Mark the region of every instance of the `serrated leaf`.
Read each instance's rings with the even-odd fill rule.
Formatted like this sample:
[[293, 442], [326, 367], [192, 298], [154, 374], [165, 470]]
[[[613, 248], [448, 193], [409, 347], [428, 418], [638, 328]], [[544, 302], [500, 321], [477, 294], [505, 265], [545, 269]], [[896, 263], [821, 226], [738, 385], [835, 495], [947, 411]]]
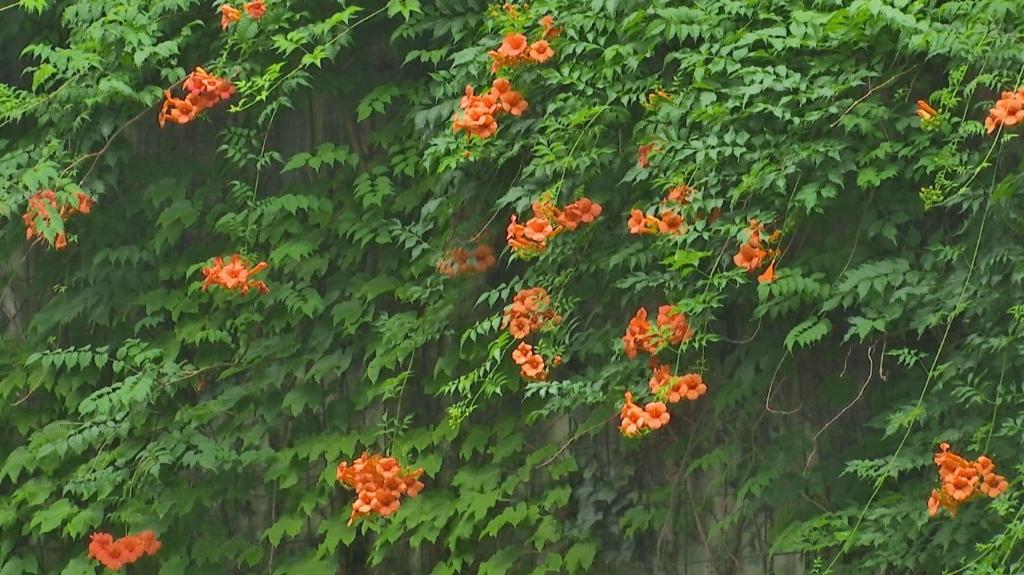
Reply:
[[791, 352], [794, 346], [806, 347], [821, 340], [831, 330], [831, 323], [827, 318], [821, 317], [813, 317], [802, 322], [790, 330], [784, 341], [784, 346], [786, 350]]

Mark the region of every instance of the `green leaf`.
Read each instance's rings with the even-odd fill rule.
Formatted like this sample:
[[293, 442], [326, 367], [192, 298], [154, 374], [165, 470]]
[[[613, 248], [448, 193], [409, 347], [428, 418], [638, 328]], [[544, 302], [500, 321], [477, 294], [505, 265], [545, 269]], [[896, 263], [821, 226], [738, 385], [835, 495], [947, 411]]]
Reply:
[[35, 575], [39, 574], [38, 561], [34, 555], [24, 555], [14, 557], [4, 561], [3, 567], [0, 571], [0, 575], [19, 575], [26, 574]]
[[541, 522], [535, 530], [531, 539], [537, 551], [541, 551], [547, 544], [558, 541], [562, 534], [561, 528], [557, 520], [552, 516], [548, 515], [543, 518]]
[[589, 569], [595, 558], [597, 549], [596, 543], [590, 542], [582, 542], [574, 545], [567, 551], [564, 557], [564, 565], [570, 574], [584, 571]]
[[526, 518], [529, 513], [529, 508], [525, 502], [521, 502], [516, 505], [507, 507], [499, 514], [487, 524], [481, 533], [483, 537], [491, 536], [495, 536], [504, 526], [508, 525], [515, 527]]
[[161, 561], [161, 567], [158, 575], [185, 575], [189, 566], [189, 562], [186, 556], [182, 554], [177, 554], [165, 559]]
[[278, 546], [286, 533], [290, 537], [296, 536], [302, 529], [305, 520], [301, 517], [295, 516], [285, 516], [280, 519], [265, 531], [263, 535], [274, 547]]
[[421, 4], [420, 0], [389, 0], [387, 7], [387, 12], [388, 16], [393, 16], [400, 13], [406, 21], [407, 21], [413, 12], [422, 13]]
[[478, 575], [506, 575], [515, 563], [519, 555], [518, 551], [511, 547], [507, 547], [500, 550], [489, 559], [481, 564], [478, 571]]
[[35, 91], [57, 72], [57, 68], [50, 64], [45, 63], [40, 65], [33, 74], [32, 85], [32, 91]]
[[76, 514], [73, 518], [68, 521], [64, 528], [64, 533], [74, 539], [80, 538], [94, 528], [100, 525], [103, 519], [103, 515], [101, 507], [93, 505]]
[[76, 557], [71, 559], [65, 567], [60, 573], [60, 575], [95, 575], [95, 563], [92, 561], [84, 557]]
[[281, 170], [282, 174], [306, 166], [312, 156], [308, 153], [303, 152], [293, 155]]
[[60, 499], [46, 509], [35, 514], [30, 523], [30, 528], [35, 528], [38, 533], [43, 534], [47, 533], [56, 529], [65, 523], [71, 515], [79, 509], [67, 499]]
[[831, 330], [831, 323], [827, 318], [821, 317], [812, 317], [800, 323], [790, 330], [784, 341], [784, 346], [786, 350], [791, 352], [794, 346], [806, 347], [821, 340]]
[[49, 0], [19, 0], [18, 4], [22, 9], [40, 14], [49, 7]]
[[703, 258], [712, 254], [707, 251], [685, 250], [677, 250], [670, 256], [661, 262], [666, 265], [671, 269], [674, 270], [690, 267], [696, 267]]
[[390, 84], [387, 84], [377, 87], [364, 97], [357, 107], [357, 121], [361, 122], [368, 118], [375, 113], [383, 113], [387, 104], [390, 104], [394, 96], [400, 94], [398, 86]]
[[335, 575], [337, 572], [337, 566], [335, 561], [325, 560], [312, 556], [279, 570], [275, 570], [275, 575]]

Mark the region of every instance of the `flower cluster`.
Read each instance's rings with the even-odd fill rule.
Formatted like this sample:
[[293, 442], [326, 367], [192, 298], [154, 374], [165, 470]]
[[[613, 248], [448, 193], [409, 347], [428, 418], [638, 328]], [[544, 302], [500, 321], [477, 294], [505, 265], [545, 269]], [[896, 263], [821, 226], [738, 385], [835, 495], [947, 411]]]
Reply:
[[[530, 106], [521, 93], [512, 89], [510, 81], [506, 78], [499, 77], [493, 81], [490, 90], [477, 96], [473, 86], [467, 85], [460, 103], [461, 112], [456, 114], [453, 120], [453, 132], [466, 132], [467, 138], [476, 137], [482, 139], [490, 138], [498, 129], [497, 118], [504, 113], [520, 117]], [[547, 39], [556, 37], [560, 32], [554, 25], [553, 17], [545, 16], [539, 23], [543, 30], [540, 39], [531, 44], [524, 34], [513, 33], [506, 36], [498, 49], [489, 51], [492, 62], [492, 72], [498, 74], [503, 67], [515, 66], [527, 62], [543, 63], [555, 55]], [[518, 18], [518, 9], [511, 10], [507, 4], [505, 10], [514, 17]]]
[[921, 119], [923, 124], [932, 120], [937, 117], [938, 113], [927, 101], [921, 100], [917, 100], [916, 104], [917, 108], [916, 113]]
[[183, 99], [173, 97], [169, 90], [165, 90], [165, 100], [161, 108], [158, 118], [159, 125], [163, 128], [168, 121], [179, 124], [186, 124], [193, 120], [202, 112], [231, 97], [235, 91], [235, 86], [228, 80], [212, 75], [201, 67], [197, 67], [183, 82], [182, 87], [187, 93]]
[[542, 286], [519, 291], [513, 298], [513, 303], [506, 308], [502, 326], [508, 328], [511, 335], [518, 340], [524, 339], [534, 332], [538, 331], [546, 324], [558, 324], [562, 319], [555, 311], [549, 294]]
[[603, 210], [602, 206], [585, 197], [566, 205], [560, 210], [554, 206], [554, 217], [560, 226], [569, 231], [574, 231], [582, 224], [586, 224], [593, 223]]
[[[691, 197], [697, 190], [685, 184], [679, 184], [668, 191], [665, 198], [661, 202], [661, 206], [674, 205], [681, 207], [688, 205]], [[712, 224], [720, 218], [721, 212], [720, 207], [713, 207], [708, 213], [703, 210], [697, 210], [694, 215], [696, 219], [706, 219], [709, 224]]]
[[545, 198], [532, 204], [533, 217], [524, 224], [519, 224], [516, 215], [512, 215], [507, 231], [507, 241], [512, 250], [519, 255], [526, 257], [538, 254], [546, 250], [548, 240], [565, 230], [574, 231], [583, 224], [593, 223], [603, 210], [602, 206], [585, 197], [559, 208]]
[[[505, 2], [502, 6], [502, 10], [504, 10], [510, 17], [515, 18], [520, 17], [520, 10], [518, 6], [510, 2]], [[492, 6], [492, 15], [495, 11]], [[524, 8], [528, 8], [527, 4]]]
[[650, 430], [656, 430], [669, 423], [671, 417], [666, 405], [662, 401], [649, 402], [642, 408], [633, 402], [632, 392], [626, 391], [625, 396], [625, 403], [620, 410], [620, 432], [627, 437], [636, 437]]
[[635, 358], [640, 350], [653, 355], [659, 352], [666, 344], [677, 345], [692, 338], [693, 332], [685, 315], [674, 311], [671, 305], [664, 305], [659, 307], [654, 331], [649, 323], [647, 308], [639, 308], [634, 317], [630, 320], [625, 334], [622, 338], [625, 348], [626, 355], [631, 359]]
[[671, 204], [686, 205], [690, 202], [690, 197], [695, 191], [693, 188], [686, 184], [679, 184], [670, 189], [667, 193], [665, 198], [662, 200], [662, 204]]
[[453, 131], [457, 132], [464, 131], [468, 137], [475, 136], [482, 139], [486, 139], [494, 134], [498, 129], [497, 118], [503, 113], [508, 113], [514, 116], [521, 116], [528, 108], [528, 103], [519, 92], [512, 90], [510, 81], [505, 78], [497, 78], [492, 83], [491, 89], [480, 95], [476, 95], [473, 86], [467, 85], [465, 89], [465, 94], [460, 101], [461, 113], [457, 114], [453, 120]]
[[690, 373], [680, 376], [676, 376], [672, 374], [668, 365], [664, 364], [658, 364], [655, 359], [653, 363], [653, 373], [650, 379], [649, 384], [651, 391], [659, 397], [663, 397], [670, 403], [677, 403], [683, 400], [695, 401], [707, 392], [707, 387], [701, 375], [696, 373]]
[[202, 287], [204, 291], [213, 285], [218, 285], [228, 290], [236, 290], [243, 295], [248, 293], [250, 289], [255, 289], [262, 294], [269, 293], [269, 288], [265, 282], [250, 279], [251, 276], [262, 271], [268, 267], [266, 262], [261, 262], [250, 268], [247, 259], [239, 254], [233, 254], [227, 263], [222, 257], [215, 257], [210, 265], [204, 268], [202, 272], [205, 278]]
[[540, 37], [532, 42], [523, 33], [513, 33], [506, 35], [498, 49], [487, 52], [492, 60], [492, 73], [498, 73], [503, 67], [513, 67], [528, 63], [543, 63], [554, 57], [555, 53], [548, 40], [556, 38], [560, 34], [561, 30], [555, 27], [554, 18], [547, 14], [538, 23], [542, 29]]
[[638, 235], [657, 234], [668, 234], [677, 235], [682, 233], [685, 229], [685, 225], [682, 217], [674, 211], [668, 210], [662, 210], [659, 217], [648, 215], [639, 209], [632, 209], [630, 217], [627, 223], [630, 234]]
[[[641, 351], [650, 354], [650, 366], [653, 371], [649, 383], [650, 389], [659, 399], [674, 403], [684, 400], [696, 400], [707, 392], [707, 387], [699, 374], [691, 373], [681, 376], [673, 376], [669, 366], [658, 361], [656, 354], [667, 345], [678, 345], [693, 338], [693, 332], [685, 315], [675, 311], [671, 305], [659, 306], [658, 315], [652, 327], [646, 308], [640, 308], [630, 321], [623, 339], [626, 355], [633, 360]], [[626, 405], [621, 409], [622, 424], [620, 429], [625, 436], [633, 437], [645, 429], [657, 429], [669, 421], [669, 414], [663, 401], [648, 403], [642, 410], [633, 404], [631, 394], [627, 392]]]
[[93, 533], [88, 547], [88, 557], [96, 560], [110, 570], [119, 571], [125, 566], [133, 563], [144, 555], [151, 556], [158, 552], [162, 545], [153, 531], [147, 530], [135, 535], [128, 535], [116, 540], [108, 533]]
[[391, 516], [399, 509], [401, 496], [415, 497], [423, 490], [424, 485], [419, 479], [423, 472], [423, 468], [412, 471], [404, 472], [395, 458], [364, 452], [361, 456], [350, 464], [344, 461], [339, 464], [336, 476], [338, 481], [343, 483], [356, 490], [356, 498], [352, 504], [352, 511], [348, 524], [352, 525], [359, 517], [375, 513], [383, 517]]
[[497, 263], [496, 257], [491, 247], [485, 244], [480, 244], [471, 251], [460, 247], [454, 248], [446, 252], [437, 266], [438, 272], [447, 277], [452, 277], [485, 272]]
[[671, 101], [672, 97], [663, 89], [658, 89], [649, 93], [643, 105], [646, 109], [651, 110], [655, 109], [659, 101]]
[[542, 381], [547, 379], [548, 375], [543, 357], [533, 351], [533, 346], [525, 342], [521, 342], [518, 346], [512, 353], [512, 357], [515, 363], [520, 367], [521, 373], [527, 379]]
[[770, 238], [763, 238], [764, 226], [755, 219], [750, 219], [748, 227], [748, 236], [746, 241], [740, 245], [738, 252], [734, 255], [733, 260], [737, 266], [744, 269], [749, 273], [754, 273], [762, 267], [765, 261], [771, 259], [770, 263], [757, 278], [759, 283], [769, 283], [775, 280], [775, 267], [779, 253], [779, 249], [766, 249], [765, 243], [777, 241], [780, 232], [774, 232]]
[[[92, 207], [92, 199], [80, 192], [76, 193], [78, 205], [58, 205], [56, 192], [52, 190], [42, 190], [29, 198], [26, 211], [22, 218], [26, 228], [26, 238], [30, 240], [36, 237], [43, 238], [45, 237], [37, 226], [37, 220], [49, 223], [54, 213], [63, 221], [76, 214], [89, 214]], [[57, 233], [52, 243], [53, 247], [58, 250], [64, 249], [67, 245], [67, 235], [63, 230]]]
[[[696, 191], [686, 184], [679, 184], [668, 190], [666, 197], [662, 199], [658, 208], [658, 216], [650, 215], [640, 209], [632, 209], [627, 224], [629, 233], [635, 235], [679, 235], [688, 230], [680, 210], [689, 204], [691, 195]], [[697, 210], [694, 215], [698, 220], [706, 217], [709, 223], [713, 223], [720, 217], [720, 209], [715, 206], [708, 215], [702, 210]]]
[[637, 164], [639, 168], [647, 168], [649, 165], [649, 156], [656, 151], [657, 142], [649, 142], [651, 143], [639, 145], [637, 149]]
[[933, 489], [928, 501], [929, 516], [936, 516], [940, 508], [946, 508], [954, 518], [960, 505], [979, 494], [994, 498], [1006, 491], [1009, 485], [1004, 477], [995, 473], [995, 464], [989, 457], [981, 456], [975, 461], [970, 461], [951, 451], [948, 443], [942, 442], [932, 461], [937, 465], [941, 485], [939, 489]]
[[[229, 4], [225, 4], [220, 7], [222, 30], [226, 30], [231, 25], [237, 22], [241, 19], [242, 15], [240, 10]], [[266, 11], [265, 1], [261, 0], [255, 0], [242, 5], [245, 12], [252, 20], [258, 20], [263, 17]]]
[[[506, 308], [502, 326], [509, 329], [510, 334], [517, 340], [523, 340], [531, 334], [539, 331], [546, 325], [553, 325], [560, 322], [561, 318], [555, 311], [548, 293], [542, 286], [519, 291], [514, 297], [512, 304]], [[512, 359], [520, 368], [522, 377], [533, 380], [546, 380], [548, 375], [547, 368], [543, 357], [534, 350], [534, 346], [522, 341], [512, 353]], [[556, 356], [551, 362], [555, 367], [561, 363], [561, 356]]]
[[1004, 91], [1001, 97], [990, 111], [988, 116], [985, 121], [986, 133], [990, 134], [1001, 126], [1010, 127], [1024, 122], [1024, 87], [1015, 91]]

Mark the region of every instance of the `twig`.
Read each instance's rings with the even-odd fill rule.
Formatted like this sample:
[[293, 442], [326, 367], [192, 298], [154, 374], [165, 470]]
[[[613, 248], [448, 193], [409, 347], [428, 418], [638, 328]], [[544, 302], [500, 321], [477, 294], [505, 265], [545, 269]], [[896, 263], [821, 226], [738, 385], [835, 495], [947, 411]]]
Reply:
[[829, 126], [830, 128], [834, 128], [841, 122], [844, 117], [850, 113], [853, 109], [872, 95], [897, 79], [917, 68], [917, 65], [898, 73], [881, 84], [872, 88], [865, 94], [850, 105], [838, 119]]
[[267, 145], [272, 128], [274, 120], [279, 107], [275, 106], [268, 121], [267, 128], [263, 140], [259, 155], [256, 161], [256, 172], [248, 209], [249, 214], [246, 232], [246, 248], [249, 249], [254, 241], [253, 236], [254, 229], [257, 216], [256, 211], [256, 203], [261, 174], [262, 164], [265, 157]]
[[[324, 44], [321, 48], [327, 48], [360, 25], [368, 21], [387, 10], [387, 6], [385, 6], [355, 22], [340, 32]], [[267, 89], [266, 95], [278, 88], [282, 84], [304, 68], [301, 64], [285, 75]], [[233, 108], [234, 111], [243, 111], [253, 106], [258, 102], [263, 100], [255, 99], [246, 105]]]
[[[606, 104], [601, 106], [598, 112], [582, 129], [579, 135], [570, 149], [566, 158], [566, 162], [571, 159], [577, 147], [585, 135], [587, 131], [610, 106]], [[470, 238], [468, 242], [476, 241], [487, 229], [501, 211], [503, 209], [499, 209], [492, 215], [479, 232]], [[557, 189], [560, 194], [568, 166], [564, 166], [559, 180], [553, 187]], [[522, 169], [522, 164], [520, 167], [520, 174]]]
[[161, 387], [166, 387], [182, 381], [190, 379], [200, 374], [213, 369], [234, 366], [236, 363], [231, 363], [223, 362], [225, 363], [216, 364], [188, 372], [184, 375], [171, 380], [169, 380], [161, 384]]
[[851, 355], [853, 350], [853, 346], [851, 345], [845, 358], [843, 368], [839, 376], [841, 378], [845, 376], [847, 370], [849, 359]]
[[758, 334], [763, 322], [763, 315], [758, 321], [757, 325], [754, 331], [751, 335], [744, 339], [740, 340], [734, 340], [727, 338], [723, 337], [723, 341], [733, 344], [739, 345], [748, 343], [754, 339], [755, 339]]
[[874, 377], [874, 362], [872, 356], [876, 344], [872, 344], [867, 351], [867, 355], [870, 365], [867, 377], [861, 386], [856, 396], [841, 410], [834, 416], [816, 433], [812, 439], [812, 450], [806, 460], [803, 475], [806, 475], [812, 460], [817, 450], [817, 441], [820, 435], [825, 432], [828, 428], [858, 402], [862, 397], [867, 386]]
[[141, 111], [116, 130], [105, 143], [100, 150], [90, 153], [84, 155], [75, 160], [62, 171], [61, 175], [66, 173], [79, 163], [89, 158], [94, 158], [89, 168], [80, 180], [78, 185], [81, 186], [95, 167], [99, 159], [109, 148], [112, 143], [121, 133], [125, 129], [140, 118], [150, 110], [153, 106], [149, 106]]
[[21, 404], [30, 398], [39, 387], [41, 386], [43, 377], [50, 371], [47, 368], [42, 375], [40, 375], [34, 386], [20, 399], [10, 405], [13, 407], [15, 407]]
[[[490, 225], [499, 214], [504, 210], [504, 206], [497, 209], [478, 232], [463, 243], [470, 243], [474, 242], [487, 232]], [[452, 216], [449, 225], [453, 229], [458, 225], [461, 220], [463, 213], [464, 204], [458, 208]], [[524, 156], [509, 185], [509, 190], [518, 181], [527, 160]], [[441, 250], [446, 251], [453, 240], [453, 236], [448, 236]], [[497, 173], [497, 169], [491, 171], [491, 176], [496, 177]]]
[[597, 428], [606, 424], [607, 421], [614, 418], [614, 413], [612, 416], [593, 425], [579, 432], [574, 436], [559, 449], [548, 459], [539, 465], [534, 469], [540, 469], [551, 463], [569, 447], [573, 443], [585, 435]]
[[693, 502], [691, 482], [689, 476], [685, 481], [687, 496], [695, 522], [695, 524], [709, 559], [709, 567], [714, 575], [718, 575], [718, 570], [713, 560], [714, 556], [712, 551], [701, 521]]
[[888, 381], [888, 373], [884, 369], [884, 363], [886, 355], [887, 345], [887, 337], [883, 336], [882, 345], [882, 349], [880, 353], [878, 371], [878, 375], [882, 381]]
[[795, 413], [801, 409], [802, 405], [798, 406], [791, 410], [777, 410], [770, 407], [770, 401], [772, 394], [773, 388], [779, 372], [783, 363], [789, 354], [788, 352], [783, 354], [778, 363], [772, 377], [766, 397], [765, 404], [765, 409], [771, 413], [783, 415], [789, 415]]
[[496, 217], [504, 210], [500, 208], [494, 212], [480, 230], [470, 238], [467, 241], [468, 244], [474, 242], [482, 236], [487, 230]]

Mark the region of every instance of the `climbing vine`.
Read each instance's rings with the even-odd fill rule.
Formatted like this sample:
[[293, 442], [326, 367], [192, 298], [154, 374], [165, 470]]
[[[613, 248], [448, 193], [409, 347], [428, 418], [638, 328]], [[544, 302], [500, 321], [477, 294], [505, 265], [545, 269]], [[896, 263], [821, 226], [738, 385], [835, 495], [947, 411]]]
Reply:
[[1024, 117], [1024, 6], [1011, 0], [567, 1], [488, 3], [465, 0], [389, 1], [13, 0], [0, 8], [0, 145], [3, 344], [0, 348], [0, 574], [93, 573], [462, 573], [773, 572], [1014, 573], [1024, 567], [1024, 502], [1020, 496], [1024, 319], [1020, 132]]

